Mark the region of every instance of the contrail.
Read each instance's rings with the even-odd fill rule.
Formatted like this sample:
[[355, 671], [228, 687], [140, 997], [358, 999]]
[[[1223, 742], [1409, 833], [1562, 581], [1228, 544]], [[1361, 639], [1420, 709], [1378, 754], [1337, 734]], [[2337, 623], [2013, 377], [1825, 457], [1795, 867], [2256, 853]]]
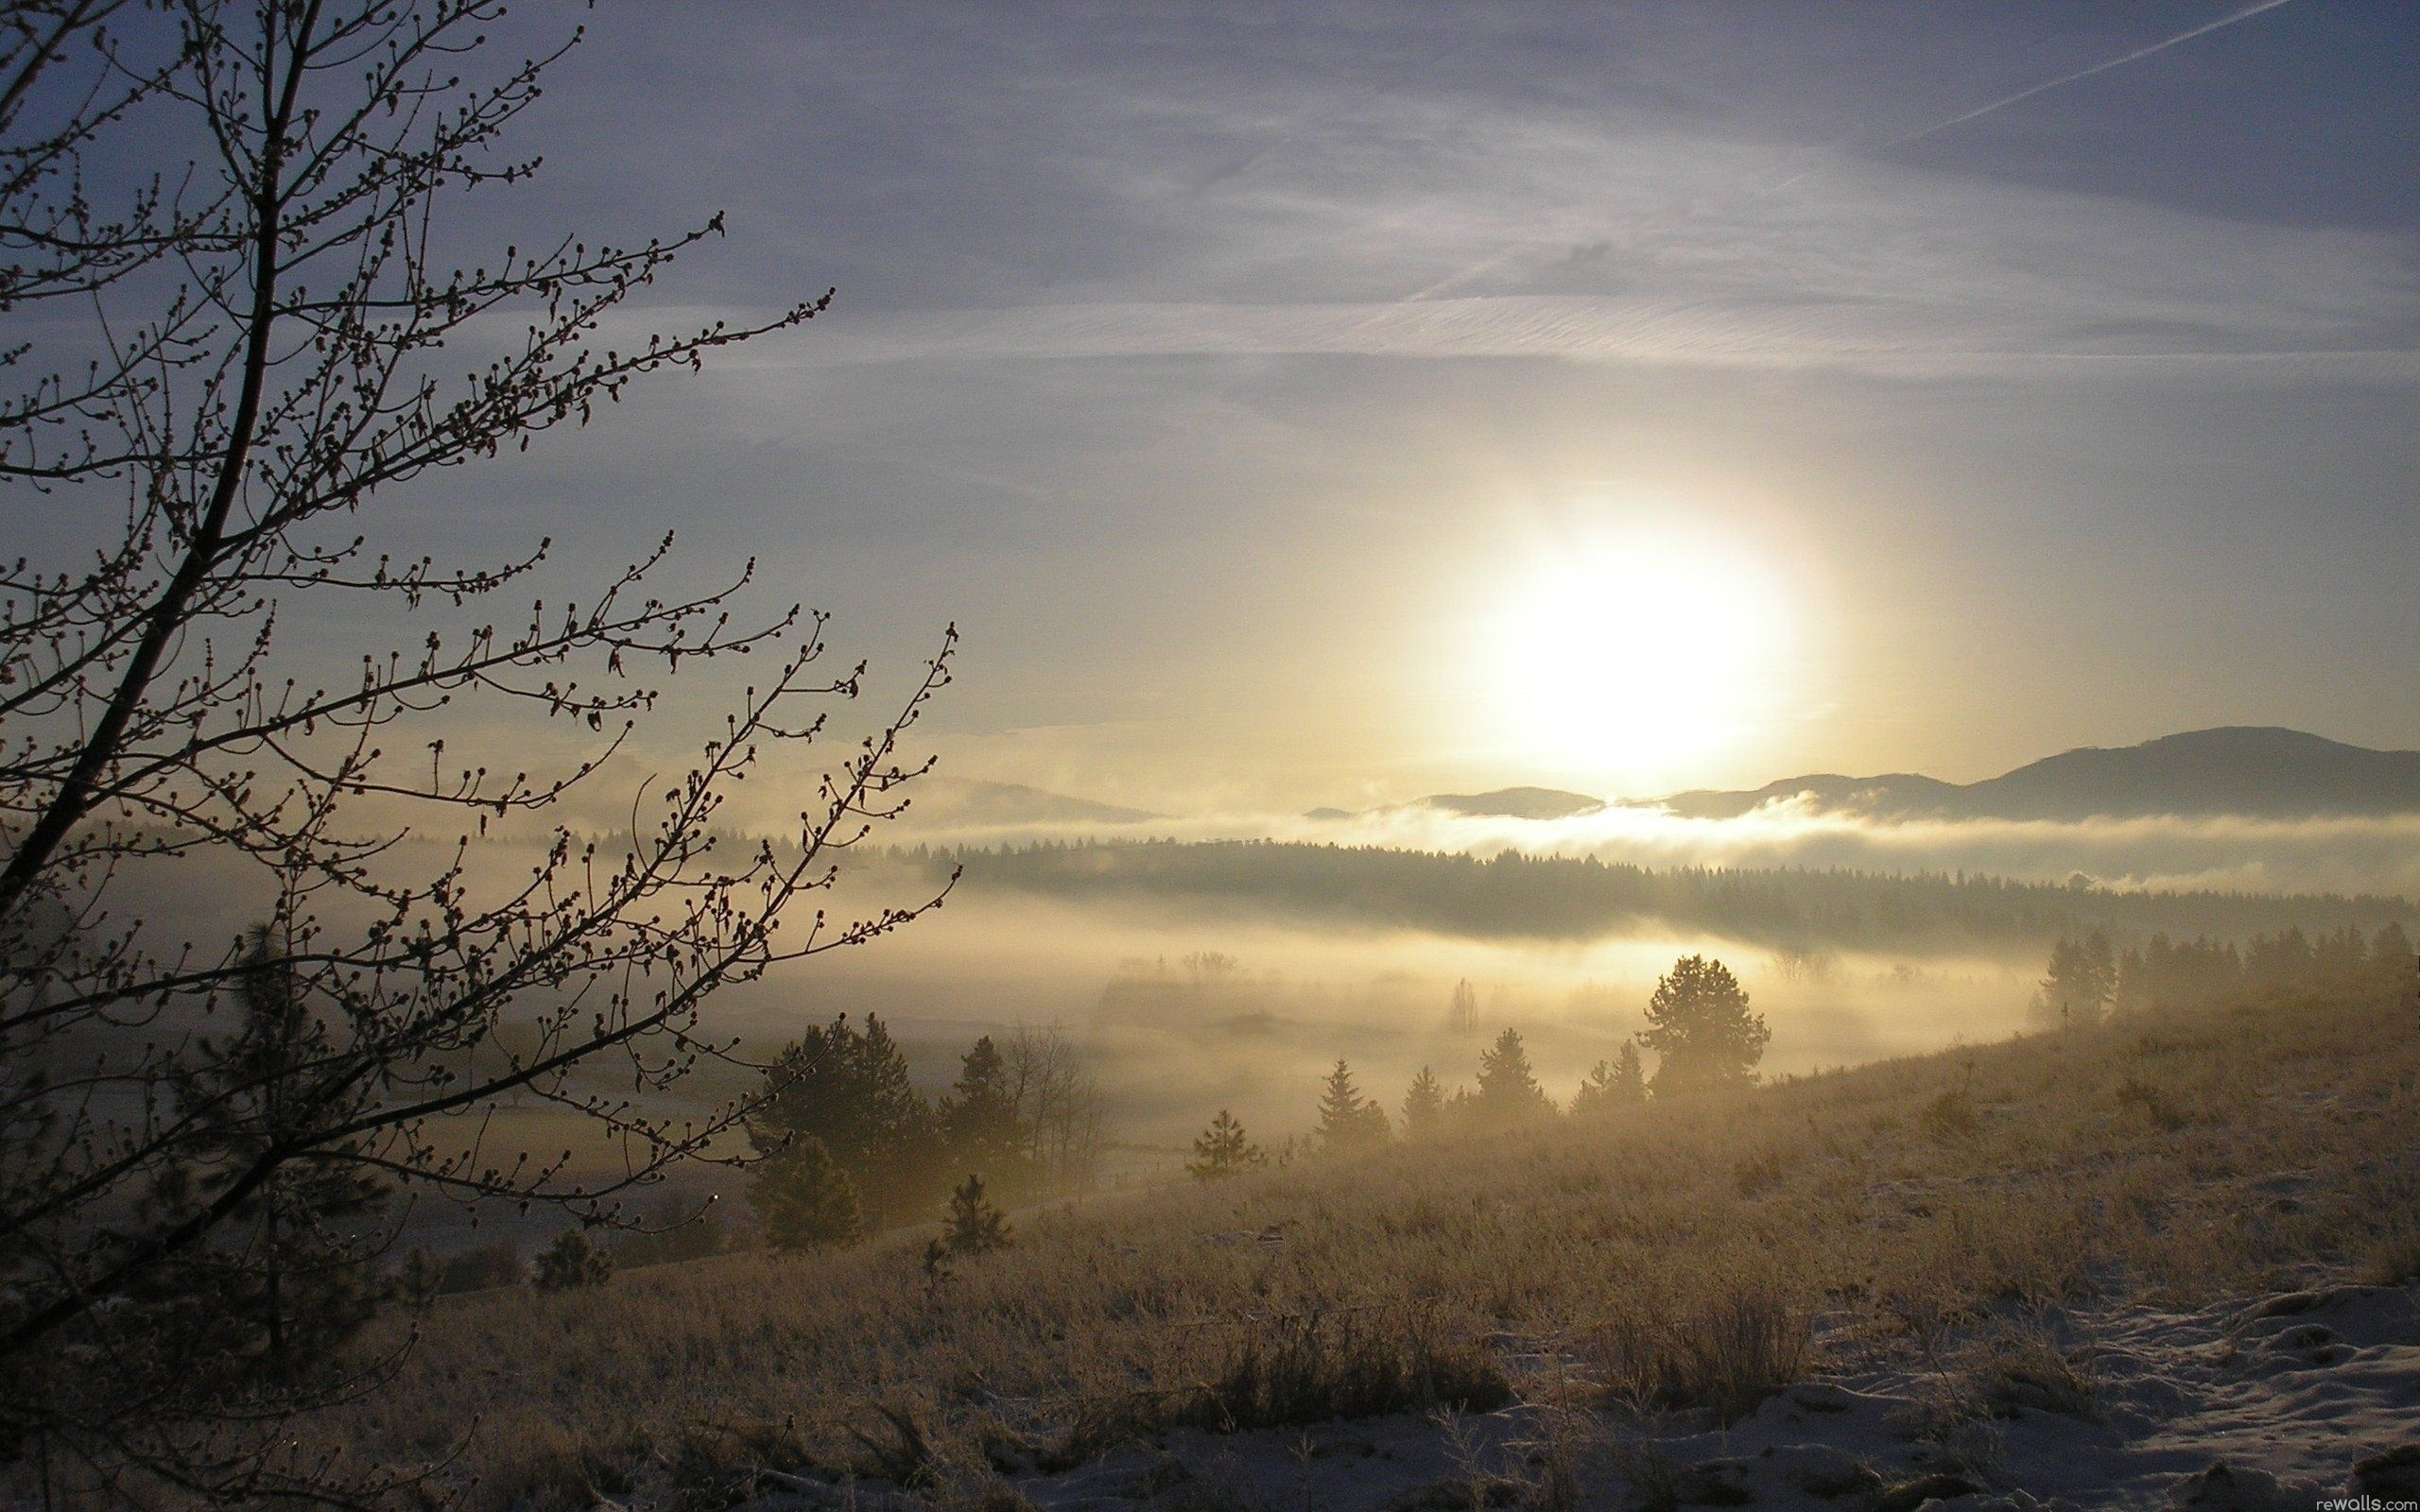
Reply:
[[1907, 144], [1979, 118], [2031, 97], [2145, 58], [2282, 6], [2289, 0], [2261, 0], [2231, 13], [2115, 58], [2104, 60], [2016, 92], [1966, 112], [1879, 144], [1876, 147], [1890, 147]]

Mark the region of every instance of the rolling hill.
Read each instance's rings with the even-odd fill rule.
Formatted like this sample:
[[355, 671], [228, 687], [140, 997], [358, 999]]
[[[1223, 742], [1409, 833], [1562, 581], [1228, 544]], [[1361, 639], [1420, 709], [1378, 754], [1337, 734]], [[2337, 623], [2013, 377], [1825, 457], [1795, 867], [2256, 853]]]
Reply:
[[1689, 791], [1663, 799], [1655, 805], [1690, 817], [1731, 818], [1772, 803], [1800, 800], [1821, 810], [1888, 819], [1996, 819], [2073, 821], [2096, 817], [2230, 815], [2269, 818], [2420, 813], [2420, 751], [2378, 751], [2278, 727], [2227, 727], [2169, 735], [2127, 747], [2073, 749], [1968, 785], [1907, 773], [1858, 778], [1820, 773], [1786, 779], [1751, 791]]

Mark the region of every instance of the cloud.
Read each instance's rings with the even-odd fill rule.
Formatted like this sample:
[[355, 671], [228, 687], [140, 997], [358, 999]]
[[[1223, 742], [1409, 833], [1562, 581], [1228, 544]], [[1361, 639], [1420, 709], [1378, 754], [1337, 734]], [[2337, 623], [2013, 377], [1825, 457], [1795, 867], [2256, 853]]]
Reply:
[[[1354, 353], [1396, 358], [1555, 357], [1585, 362], [1770, 369], [1844, 369], [1893, 376], [2181, 376], [2260, 384], [2318, 379], [2406, 383], [2420, 375], [2412, 239], [2409, 235], [2220, 219], [2146, 201], [1995, 181], [1911, 166], [1840, 157], [1806, 184], [1795, 144], [1741, 138], [1619, 102], [1587, 113], [1479, 100], [1372, 96], [1295, 137], [1253, 146], [1248, 166], [1203, 187], [1107, 145], [1084, 166], [1093, 236], [1130, 254], [1094, 275], [995, 303], [846, 315], [797, 351], [805, 364]], [[1266, 101], [1158, 105], [1138, 97], [1122, 103], [1143, 138], [1155, 111], [1176, 113], [1209, 142], [1266, 139]]]

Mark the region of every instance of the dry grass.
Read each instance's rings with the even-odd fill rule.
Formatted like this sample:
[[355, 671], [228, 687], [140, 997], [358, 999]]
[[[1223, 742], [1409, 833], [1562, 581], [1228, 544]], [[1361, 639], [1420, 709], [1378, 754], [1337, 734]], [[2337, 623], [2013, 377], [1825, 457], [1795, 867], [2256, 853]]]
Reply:
[[[968, 1261], [930, 1286], [917, 1263], [922, 1233], [833, 1256], [734, 1255], [617, 1277], [607, 1287], [546, 1297], [509, 1292], [441, 1300], [400, 1382], [330, 1429], [384, 1464], [438, 1459], [468, 1443], [445, 1476], [479, 1478], [474, 1500], [492, 1507], [732, 1498], [769, 1472], [918, 1476], [971, 1505], [1003, 1497], [992, 1471], [1070, 1462], [1181, 1422], [1217, 1429], [1426, 1408], [1482, 1409], [1505, 1399], [1524, 1359], [1563, 1358], [1599, 1393], [1641, 1409], [1735, 1418], [1774, 1385], [1821, 1366], [1808, 1324], [1820, 1313], [1833, 1349], [1900, 1348], [1962, 1322], [2101, 1293], [2198, 1300], [2297, 1280], [2318, 1265], [2411, 1267], [2415, 1167], [2407, 1136], [2382, 1146], [2378, 1131], [2420, 1127], [2411, 1014], [2396, 1005], [2211, 1015], [2024, 1040], [1502, 1137], [1270, 1172], [1215, 1187], [1153, 1190], [1021, 1217], [1015, 1247]], [[1987, 1417], [1994, 1389], [2088, 1405], [2088, 1380], [2013, 1346], [1993, 1363], [1959, 1363]], [[2291, 1202], [2260, 1195], [2278, 1172], [2304, 1177]], [[1273, 1226], [1282, 1244], [1225, 1242]]]

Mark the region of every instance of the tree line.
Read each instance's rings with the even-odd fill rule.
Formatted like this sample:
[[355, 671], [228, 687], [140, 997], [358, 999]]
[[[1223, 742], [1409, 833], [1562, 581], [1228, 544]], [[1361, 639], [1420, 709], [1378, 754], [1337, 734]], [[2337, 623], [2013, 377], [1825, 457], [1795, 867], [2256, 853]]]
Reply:
[[2067, 1023], [2099, 1022], [2111, 1014], [2156, 1008], [2207, 1007], [2297, 991], [2410, 1001], [2420, 995], [2420, 964], [2411, 936], [2392, 920], [2369, 936], [2349, 924], [2311, 936], [2297, 927], [2254, 936], [2242, 945], [2204, 936], [2177, 941], [2162, 932], [2118, 948], [2104, 931], [2059, 937], [2050, 953], [2033, 1003], [2037, 1018]]
[[[1430, 1066], [1420, 1067], [1392, 1120], [1377, 1098], [1363, 1094], [1346, 1060], [1340, 1058], [1323, 1082], [1314, 1128], [1306, 1143], [1289, 1145], [1274, 1156], [1252, 1140], [1231, 1109], [1220, 1109], [1196, 1142], [1185, 1170], [1198, 1180], [1222, 1179], [1304, 1154], [1337, 1157], [1366, 1153], [1399, 1139], [1412, 1143], [1444, 1135], [1527, 1128], [1559, 1116], [1591, 1118], [1620, 1108], [1750, 1085], [1772, 1035], [1733, 973], [1718, 960], [1690, 954], [1661, 978], [1645, 1009], [1645, 1027], [1590, 1071], [1566, 1107], [1560, 1107], [1539, 1082], [1518, 1029], [1507, 1026], [1480, 1056], [1474, 1083], [1447, 1092]], [[1658, 1057], [1652, 1074], [1648, 1072], [1642, 1049]]]
[[963, 869], [969, 885], [1080, 898], [1177, 897], [1190, 902], [1491, 938], [1582, 939], [1654, 926], [1703, 932], [1802, 955], [1841, 949], [1947, 954], [1969, 950], [2033, 950], [2063, 934], [2161, 932], [2244, 939], [2261, 931], [2420, 928], [2420, 912], [2402, 898], [2368, 895], [2118, 890], [2084, 883], [2033, 883], [1962, 871], [1897, 874], [1841, 868], [1649, 868], [1585, 857], [1471, 854], [1275, 841], [1044, 842], [994, 849], [900, 849], [891, 858], [937, 879]]

